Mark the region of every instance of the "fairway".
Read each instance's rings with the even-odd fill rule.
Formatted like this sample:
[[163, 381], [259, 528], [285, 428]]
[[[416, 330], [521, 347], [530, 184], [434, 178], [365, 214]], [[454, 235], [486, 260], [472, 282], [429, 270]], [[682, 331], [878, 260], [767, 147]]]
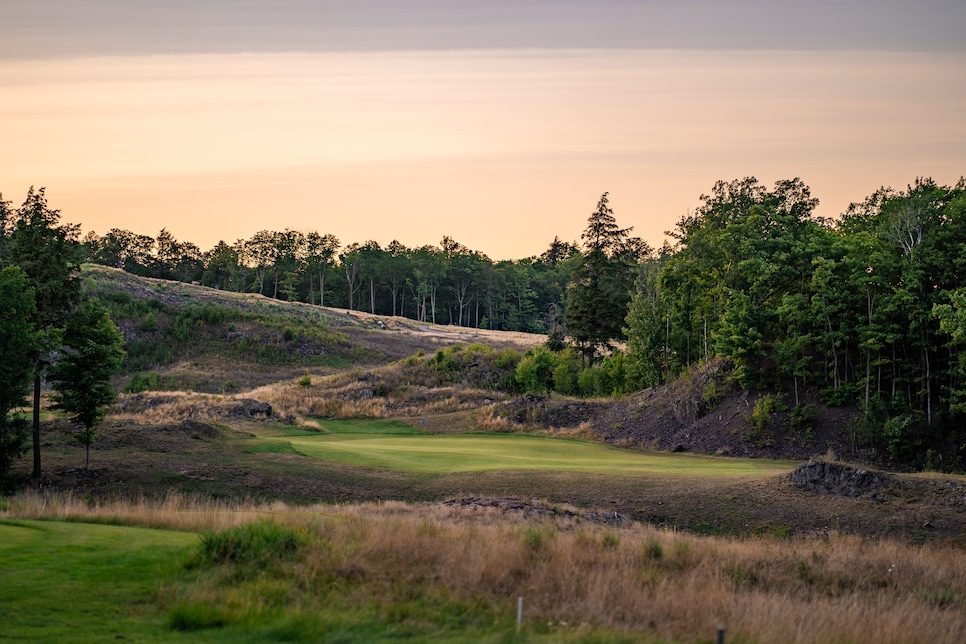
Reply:
[[179, 570], [179, 557], [186, 547], [197, 542], [197, 535], [178, 532], [127, 527], [43, 521], [0, 521], [0, 640], [77, 642], [126, 640], [131, 641], [203, 641], [196, 635], [185, 636], [167, 629], [165, 616], [158, 603], [158, 595], [165, 580], [172, 584]]
[[496, 470], [525, 470], [562, 471], [637, 476], [758, 476], [790, 471], [794, 465], [787, 462], [631, 451], [583, 441], [521, 434], [480, 434], [432, 435], [375, 434], [371, 423], [363, 433], [354, 434], [341, 427], [343, 433], [312, 436], [301, 435], [264, 439], [265, 443], [286, 443], [299, 453], [320, 460], [411, 472], [428, 473], [476, 472]]

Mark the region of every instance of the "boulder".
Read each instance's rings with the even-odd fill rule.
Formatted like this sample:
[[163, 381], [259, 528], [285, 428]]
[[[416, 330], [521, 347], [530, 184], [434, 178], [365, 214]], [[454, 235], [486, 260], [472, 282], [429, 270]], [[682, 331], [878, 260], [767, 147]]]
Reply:
[[895, 482], [895, 477], [884, 473], [861, 469], [838, 463], [810, 460], [798, 467], [789, 475], [789, 479], [801, 488], [811, 492], [850, 497], [859, 497], [867, 494], [874, 495], [891, 487]]

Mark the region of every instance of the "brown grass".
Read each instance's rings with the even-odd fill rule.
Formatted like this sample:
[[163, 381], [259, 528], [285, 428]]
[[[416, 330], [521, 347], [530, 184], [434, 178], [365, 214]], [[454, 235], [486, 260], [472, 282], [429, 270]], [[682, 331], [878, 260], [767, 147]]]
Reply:
[[279, 382], [250, 391], [245, 395], [271, 404], [277, 413], [301, 419], [307, 416], [338, 418], [415, 418], [478, 409], [495, 400], [503, 400], [507, 396], [500, 392], [457, 385], [443, 386], [415, 377], [407, 381], [400, 374], [401, 366], [369, 371], [356, 370], [329, 376], [312, 376]]
[[707, 641], [719, 626], [727, 627], [729, 641], [808, 642], [952, 642], [966, 639], [966, 561], [962, 548], [950, 545], [912, 546], [834, 534], [825, 538], [735, 540], [678, 534], [640, 525], [622, 528], [586, 524], [569, 519], [535, 522], [491, 509], [407, 505], [400, 503], [310, 507], [296, 510], [283, 505], [226, 505], [171, 496], [160, 502], [92, 504], [76, 498], [29, 495], [12, 498], [0, 516], [112, 522], [185, 530], [212, 530], [271, 516], [281, 524], [309, 529], [325, 547], [308, 547], [298, 565], [298, 578], [306, 581], [340, 578], [359, 585], [359, 591], [376, 602], [393, 602], [400, 589], [423, 588], [462, 600], [509, 607], [522, 595], [527, 619], [565, 630], [583, 624], [664, 639]]
[[119, 402], [111, 411], [110, 417], [117, 422], [127, 422], [144, 425], [156, 425], [182, 422], [189, 419], [199, 421], [217, 421], [228, 417], [241, 403], [235, 396], [179, 392], [144, 392], [134, 396], [123, 396]]
[[511, 432], [521, 430], [522, 426], [499, 414], [497, 410], [491, 405], [479, 411], [476, 415], [476, 429], [485, 432]]

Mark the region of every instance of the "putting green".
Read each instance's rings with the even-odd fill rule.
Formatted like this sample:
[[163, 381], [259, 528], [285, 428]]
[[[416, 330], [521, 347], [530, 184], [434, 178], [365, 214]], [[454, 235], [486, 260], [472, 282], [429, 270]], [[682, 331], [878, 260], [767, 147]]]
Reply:
[[626, 475], [737, 476], [759, 476], [792, 470], [793, 464], [788, 462], [629, 451], [591, 442], [521, 434], [401, 435], [354, 434], [343, 433], [312, 436], [293, 436], [265, 439], [265, 443], [285, 441], [299, 453], [319, 460], [422, 473], [442, 473], [499, 470], [546, 470]]

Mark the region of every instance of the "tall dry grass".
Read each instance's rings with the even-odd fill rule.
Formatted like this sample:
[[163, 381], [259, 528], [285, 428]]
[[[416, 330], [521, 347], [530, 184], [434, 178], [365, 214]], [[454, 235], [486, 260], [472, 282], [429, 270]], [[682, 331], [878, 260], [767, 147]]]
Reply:
[[355, 418], [418, 417], [476, 409], [485, 406], [487, 401], [502, 400], [507, 395], [490, 390], [461, 386], [428, 385], [401, 381], [400, 367], [365, 372], [358, 370], [330, 376], [309, 376], [266, 386], [248, 392], [247, 396], [270, 403], [278, 413], [302, 419], [308, 416], [339, 418]]
[[205, 421], [219, 421], [232, 416], [241, 404], [235, 397], [228, 395], [191, 393], [187, 392], [145, 392], [138, 395], [149, 400], [147, 404], [133, 403], [134, 397], [124, 398], [112, 409], [110, 417], [116, 421], [148, 425], [178, 423], [188, 420]]
[[537, 522], [493, 509], [406, 505], [399, 503], [292, 508], [280, 503], [265, 505], [200, 502], [176, 496], [157, 502], [90, 504], [78, 498], [28, 495], [9, 499], [0, 516], [113, 522], [186, 530], [220, 529], [270, 517], [281, 524], [306, 530], [320, 546], [306, 548], [291, 573], [307, 588], [325, 588], [333, 578], [352, 584], [359, 596], [382, 604], [400, 600], [395, 594], [416, 588], [510, 610], [518, 596], [524, 597], [525, 618], [532, 623], [552, 623], [555, 629], [578, 628], [583, 624], [670, 640], [707, 641], [720, 625], [727, 629], [729, 641], [794, 642], [966, 642], [966, 558], [960, 545], [909, 545], [834, 534], [824, 538], [778, 539], [723, 539], [671, 533], [640, 525], [617, 528], [560, 518]]

